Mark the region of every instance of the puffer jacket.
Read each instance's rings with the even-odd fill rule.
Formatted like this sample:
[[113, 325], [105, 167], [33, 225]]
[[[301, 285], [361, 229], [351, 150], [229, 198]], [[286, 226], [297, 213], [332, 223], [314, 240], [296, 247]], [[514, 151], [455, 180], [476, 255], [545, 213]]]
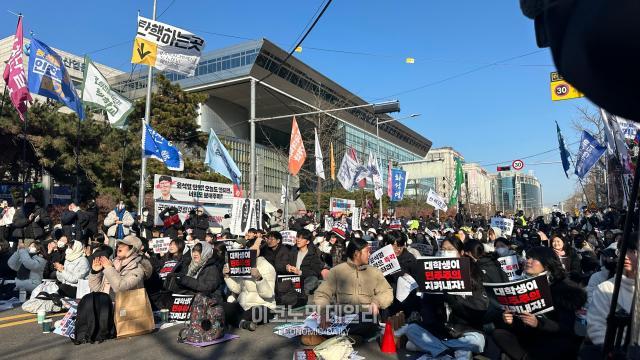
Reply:
[[322, 282], [314, 294], [314, 303], [322, 308], [328, 305], [335, 304], [348, 305], [367, 305], [374, 303], [381, 309], [385, 309], [391, 305], [393, 301], [393, 290], [379, 269], [368, 265], [356, 266], [349, 258], [347, 261], [338, 265], [330, 270], [329, 274], [326, 280]]
[[185, 275], [181, 276], [178, 281], [178, 285], [182, 288], [194, 294], [200, 294], [217, 299], [219, 304], [222, 301], [223, 285], [221, 269], [223, 265], [216, 259], [210, 258], [194, 277]]
[[29, 292], [31, 291], [42, 282], [43, 272], [47, 262], [41, 255], [30, 256], [28, 250], [23, 248], [24, 249], [19, 249], [8, 259], [8, 264], [11, 269], [17, 272], [23, 264], [29, 271], [30, 269], [29, 279], [20, 280], [16, 278], [15, 281], [15, 287], [18, 289], [24, 289]]
[[[117, 231], [117, 226], [116, 222], [118, 218], [115, 211], [112, 210], [107, 216], [104, 220], [104, 225], [108, 227], [107, 236], [110, 237], [116, 237]], [[128, 211], [125, 211], [123, 218], [123, 226], [124, 236], [128, 236], [131, 230], [131, 227], [134, 223], [134, 219]]]
[[62, 272], [56, 270], [56, 277], [61, 283], [69, 285], [75, 287], [77, 286], [78, 280], [86, 278], [90, 271], [90, 267], [87, 259], [84, 255], [72, 261], [66, 260], [64, 263], [64, 268]]
[[[103, 292], [109, 294], [114, 301], [115, 299], [115, 293], [118, 292], [136, 289], [144, 287], [144, 269], [140, 263], [141, 257], [137, 254], [135, 254], [124, 260], [116, 259], [112, 267], [106, 268], [98, 272], [92, 270], [88, 278], [89, 282], [89, 286], [92, 292]], [[122, 265], [120, 271], [116, 270], [116, 266]]]
[[264, 306], [272, 310], [276, 308], [275, 294], [276, 272], [273, 266], [265, 259], [261, 255], [257, 259], [256, 266], [262, 277], [260, 281], [256, 281], [251, 278], [236, 278], [228, 277], [224, 279], [227, 286], [232, 293], [238, 294], [238, 302], [245, 311], [253, 307], [260, 306]]

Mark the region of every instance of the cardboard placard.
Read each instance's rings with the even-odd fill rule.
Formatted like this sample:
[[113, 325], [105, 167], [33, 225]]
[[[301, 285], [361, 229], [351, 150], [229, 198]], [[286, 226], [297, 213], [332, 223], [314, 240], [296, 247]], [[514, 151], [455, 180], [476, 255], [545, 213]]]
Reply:
[[334, 221], [333, 217], [329, 216], [324, 216], [324, 230], [327, 231], [327, 232], [332, 230], [333, 228]]
[[277, 279], [278, 282], [291, 281], [294, 288], [298, 293], [302, 293], [302, 288], [301, 277], [298, 275], [279, 275], [278, 274]]
[[553, 304], [550, 290], [547, 278], [545, 273], [532, 278], [526, 279], [508, 283], [485, 283], [484, 285], [488, 292], [494, 294], [497, 300], [501, 305], [504, 310], [516, 313], [522, 313], [541, 314], [553, 310]]
[[237, 235], [244, 235], [251, 228], [262, 230], [262, 215], [265, 210], [265, 201], [260, 199], [240, 198], [234, 198], [233, 201], [231, 216], [231, 222], [230, 229], [232, 234]]
[[384, 247], [371, 254], [369, 258], [369, 265], [376, 267], [382, 271], [383, 275], [388, 275], [396, 272], [401, 270], [399, 262], [391, 245], [388, 245]]
[[296, 242], [296, 240], [297, 232], [292, 230], [287, 230], [283, 231], [280, 231], [280, 232], [282, 236], [282, 244], [285, 245], [289, 245], [294, 246]]
[[149, 241], [149, 246], [153, 251], [154, 253], [159, 254], [163, 254], [167, 252], [171, 241], [171, 237], [164, 237], [162, 238], [154, 238]]
[[70, 307], [66, 314], [61, 320], [59, 325], [53, 331], [53, 333], [73, 339], [75, 338], [75, 321], [77, 313], [77, 307]]
[[471, 295], [470, 270], [470, 259], [466, 257], [456, 258], [429, 257], [416, 259], [416, 273], [414, 277], [418, 283], [421, 292], [426, 293], [439, 294], [444, 292], [454, 295]]
[[353, 207], [352, 220], [352, 225], [351, 223], [352, 230], [362, 230], [361, 227], [361, 221], [362, 209], [357, 207]]
[[256, 260], [257, 256], [256, 250], [242, 249], [237, 250], [227, 250], [227, 264], [229, 265], [230, 275], [232, 277], [251, 277], [251, 268], [256, 267]]
[[190, 307], [194, 297], [193, 295], [172, 294], [173, 301], [170, 309], [169, 310], [169, 321], [173, 322], [182, 321], [188, 321], [189, 319]]
[[499, 217], [492, 217], [491, 220], [491, 227], [496, 227], [501, 229], [503, 237], [504, 236], [511, 236], [513, 231], [514, 225], [514, 221], [510, 219]]
[[415, 249], [419, 252], [421, 256], [433, 256], [435, 253], [433, 247], [430, 243], [413, 243], [409, 246]]
[[500, 264], [503, 271], [508, 275], [509, 281], [515, 281], [518, 277], [517, 272], [519, 269], [519, 265], [518, 260], [516, 255], [509, 255], [511, 256], [500, 257], [497, 259]]

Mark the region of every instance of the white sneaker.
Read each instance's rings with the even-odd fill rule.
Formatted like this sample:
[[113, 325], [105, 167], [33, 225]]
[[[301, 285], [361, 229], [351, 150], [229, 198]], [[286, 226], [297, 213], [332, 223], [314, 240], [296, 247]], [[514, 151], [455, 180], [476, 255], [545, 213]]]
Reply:
[[465, 350], [457, 350], [454, 352], [455, 360], [470, 360], [473, 358], [473, 354], [471, 351]]

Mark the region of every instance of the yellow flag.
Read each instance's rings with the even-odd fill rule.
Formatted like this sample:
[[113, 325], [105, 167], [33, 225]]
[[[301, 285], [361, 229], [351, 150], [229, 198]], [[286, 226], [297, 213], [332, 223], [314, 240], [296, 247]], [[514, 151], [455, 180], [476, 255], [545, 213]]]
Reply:
[[330, 163], [331, 179], [334, 180], [335, 180], [335, 163], [334, 156], [333, 143], [330, 143]]
[[405, 62], [408, 64], [414, 64], [415, 62], [415, 58], [407, 57], [409, 58], [406, 58]]
[[300, 46], [296, 47], [295, 52], [302, 53], [302, 48], [303, 47]]
[[134, 43], [131, 63], [144, 64], [151, 66], [155, 66], [157, 54], [157, 45], [153, 43], [142, 38], [136, 37]]

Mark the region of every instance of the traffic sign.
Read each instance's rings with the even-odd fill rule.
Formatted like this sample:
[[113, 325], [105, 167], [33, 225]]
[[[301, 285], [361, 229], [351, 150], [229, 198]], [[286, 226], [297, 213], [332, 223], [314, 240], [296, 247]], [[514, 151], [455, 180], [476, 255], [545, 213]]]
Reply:
[[510, 171], [511, 169], [511, 167], [509, 166], [498, 166], [497, 169], [498, 172], [505, 171]]
[[550, 75], [550, 80], [551, 96], [553, 101], [565, 100], [583, 97], [585, 95], [581, 93], [574, 87], [566, 81], [563, 78], [560, 74], [556, 72], [552, 72]]
[[512, 164], [512, 168], [517, 171], [523, 169], [524, 165], [524, 162], [521, 160], [514, 160]]

